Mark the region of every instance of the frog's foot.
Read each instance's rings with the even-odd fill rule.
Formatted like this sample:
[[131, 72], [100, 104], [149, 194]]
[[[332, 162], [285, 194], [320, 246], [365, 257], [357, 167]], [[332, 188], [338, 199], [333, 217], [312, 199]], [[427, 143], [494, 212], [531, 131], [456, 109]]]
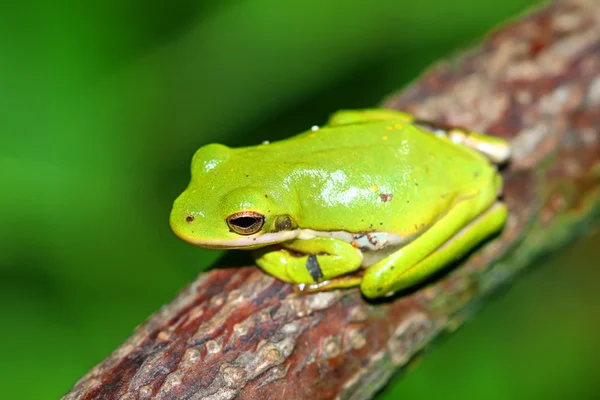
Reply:
[[298, 239], [257, 250], [255, 254], [255, 260], [258, 266], [269, 274], [287, 282], [299, 284], [319, 284], [337, 277], [353, 272], [360, 268], [362, 261], [362, 253], [350, 244], [341, 240], [331, 238], [318, 237], [311, 239]]
[[[415, 285], [451, 263], [459, 259], [465, 255], [484, 239], [502, 229], [507, 217], [507, 208], [502, 202], [496, 202], [487, 210], [461, 229], [452, 232], [453, 219], [458, 216], [457, 209], [453, 210], [418, 239], [401, 249], [368, 268], [365, 273], [361, 285], [361, 290], [366, 297], [374, 298], [386, 295]], [[441, 244], [435, 249], [429, 252], [429, 244]], [[450, 237], [446, 238], [446, 234], [454, 232]]]
[[363, 276], [353, 275], [344, 276], [316, 283], [311, 283], [307, 284], [303, 283], [295, 284], [294, 287], [294, 291], [299, 294], [305, 294], [337, 289], [345, 289], [358, 286], [360, 285]]

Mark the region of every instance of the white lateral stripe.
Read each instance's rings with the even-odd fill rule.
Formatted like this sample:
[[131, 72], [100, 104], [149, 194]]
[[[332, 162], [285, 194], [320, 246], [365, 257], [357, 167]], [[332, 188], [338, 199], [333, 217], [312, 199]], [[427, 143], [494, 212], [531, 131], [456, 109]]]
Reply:
[[284, 242], [290, 240], [295, 239], [299, 232], [299, 230], [294, 230], [292, 231], [284, 231], [259, 235], [240, 236], [239, 238], [231, 240], [219, 240], [185, 239], [190, 243], [201, 246], [207, 247], [231, 249], [248, 247], [251, 246], [257, 246], [273, 244]]
[[208, 240], [184, 239], [189, 242], [196, 245], [208, 247], [232, 249], [253, 246], [264, 246], [283, 242], [295, 239], [304, 240], [309, 240], [318, 237], [328, 237], [344, 241], [348, 243], [354, 243], [363, 250], [373, 251], [382, 249], [391, 245], [399, 245], [407, 240], [400, 235], [384, 232], [354, 233], [343, 231], [317, 231], [309, 229], [296, 229], [296, 230], [244, 236], [231, 240]]

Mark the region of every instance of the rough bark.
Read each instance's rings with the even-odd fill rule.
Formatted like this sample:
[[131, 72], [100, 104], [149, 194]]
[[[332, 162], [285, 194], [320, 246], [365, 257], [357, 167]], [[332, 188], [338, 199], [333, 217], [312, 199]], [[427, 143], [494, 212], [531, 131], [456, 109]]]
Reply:
[[465, 261], [431, 283], [386, 301], [368, 302], [355, 290], [327, 292], [303, 296], [294, 294], [291, 286], [265, 275], [255, 267], [216, 270], [204, 274], [136, 330], [132, 337], [80, 380], [64, 399], [223, 399], [337, 398], [368, 399], [395, 373], [402, 372], [415, 355], [445, 333], [452, 332], [485, 303], [485, 298], [533, 264], [534, 259], [568, 243], [592, 226], [600, 213], [600, 2], [589, 0], [558, 1], [507, 25], [487, 37], [478, 48], [432, 68], [406, 90], [389, 98], [384, 106], [413, 112], [421, 118], [488, 132], [510, 139], [514, 148], [513, 162], [503, 172], [506, 183], [504, 197], [511, 214], [503, 234], [480, 248]]

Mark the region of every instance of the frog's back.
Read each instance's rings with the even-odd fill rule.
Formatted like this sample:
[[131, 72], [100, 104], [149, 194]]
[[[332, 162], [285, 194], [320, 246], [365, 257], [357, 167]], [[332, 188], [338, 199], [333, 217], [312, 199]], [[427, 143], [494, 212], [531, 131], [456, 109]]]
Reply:
[[479, 153], [411, 125], [400, 122], [385, 121], [324, 128], [314, 131], [305, 132], [286, 140], [252, 148], [241, 149], [247, 167], [264, 174], [260, 179], [267, 184], [300, 188], [298, 195], [303, 206], [297, 220], [301, 227], [319, 230], [331, 230], [332, 225], [342, 230], [357, 232], [372, 230], [404, 233], [407, 224], [414, 225], [430, 224], [459, 197], [469, 195], [473, 188], [493, 185], [497, 175], [490, 163]]
[[[333, 162], [337, 159], [345, 163], [347, 156], [355, 156], [354, 163], [372, 167], [372, 157], [377, 160], [416, 164], [421, 161], [424, 156], [438, 156], [444, 154], [452, 158], [452, 163], [461, 162], [480, 162], [486, 158], [469, 148], [452, 143], [445, 137], [436, 135], [411, 124], [391, 121], [376, 121], [349, 125], [329, 127], [304, 132], [289, 139], [273, 143], [268, 147], [274, 158], [285, 158], [291, 161], [295, 160], [305, 162], [310, 161], [320, 165], [322, 161]], [[438, 163], [448, 161], [438, 157]], [[338, 156], [333, 160], [332, 155]]]

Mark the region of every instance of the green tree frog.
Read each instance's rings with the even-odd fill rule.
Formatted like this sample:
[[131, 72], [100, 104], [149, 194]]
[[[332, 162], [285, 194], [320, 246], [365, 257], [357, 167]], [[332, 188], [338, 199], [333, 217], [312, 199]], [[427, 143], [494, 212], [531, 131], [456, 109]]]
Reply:
[[208, 248], [253, 249], [256, 264], [269, 274], [296, 285], [296, 289], [307, 292], [358, 286], [367, 298], [382, 297], [415, 285], [464, 255], [483, 240], [502, 229], [507, 217], [507, 208], [498, 199], [502, 189], [502, 179], [495, 166], [507, 161], [510, 155], [509, 144], [502, 139], [456, 128], [443, 128], [416, 119], [409, 114], [384, 108], [336, 112], [326, 124], [282, 141], [241, 148], [230, 148], [220, 144], [210, 144], [202, 147], [193, 155], [190, 186], [175, 200], [169, 222], [175, 234], [189, 243]]

